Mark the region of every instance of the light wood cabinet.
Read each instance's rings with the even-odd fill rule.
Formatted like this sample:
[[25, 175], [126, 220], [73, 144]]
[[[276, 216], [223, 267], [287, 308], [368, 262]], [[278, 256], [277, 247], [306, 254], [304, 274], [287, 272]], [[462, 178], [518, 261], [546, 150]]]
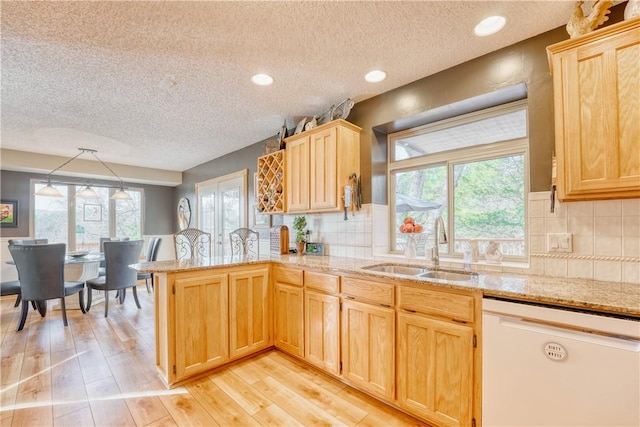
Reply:
[[396, 288], [398, 312], [397, 317], [397, 402], [399, 406], [439, 426], [468, 426], [481, 419], [481, 352], [477, 340], [481, 323], [478, 318], [481, 314], [481, 294], [477, 292], [460, 292], [446, 290], [433, 286], [400, 285]]
[[249, 354], [268, 347], [272, 344], [272, 301], [269, 289], [269, 267], [260, 267], [254, 268], [246, 267], [242, 270], [229, 272], [229, 337], [230, 357], [234, 358]]
[[349, 177], [353, 172], [360, 176], [360, 128], [342, 119], [338, 119], [297, 135], [285, 139], [287, 156], [286, 167], [287, 196], [288, 212], [330, 212], [341, 211], [343, 204], [343, 187], [349, 183]]
[[274, 305], [275, 320], [274, 329], [274, 345], [284, 351], [299, 357], [304, 357], [304, 321], [303, 274], [302, 270], [291, 269], [279, 266], [275, 268]]
[[227, 326], [228, 322], [228, 286], [226, 274], [214, 274], [206, 276], [179, 278], [175, 280], [175, 343], [177, 350], [175, 357], [175, 381], [179, 380], [222, 364], [229, 359]]
[[395, 315], [394, 309], [351, 300], [342, 300], [342, 376], [355, 385], [363, 389], [388, 400], [393, 400], [395, 396]]
[[340, 276], [306, 270], [304, 279], [305, 289], [305, 319], [304, 323], [305, 335], [305, 360], [336, 376], [340, 374]]
[[637, 151], [640, 137], [640, 18], [633, 18], [595, 31], [580, 37], [561, 42], [548, 47], [550, 67], [553, 75], [558, 198], [563, 201], [640, 197], [640, 156]]
[[434, 319], [417, 314], [400, 312], [398, 316], [398, 362], [397, 366], [398, 390], [398, 405], [440, 426], [472, 426], [473, 395], [473, 340], [474, 332], [472, 327]]

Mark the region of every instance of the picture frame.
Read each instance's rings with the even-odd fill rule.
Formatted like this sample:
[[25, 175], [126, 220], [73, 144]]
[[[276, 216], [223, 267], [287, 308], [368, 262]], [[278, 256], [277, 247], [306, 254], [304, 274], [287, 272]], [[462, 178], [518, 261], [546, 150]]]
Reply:
[[294, 132], [294, 136], [295, 135], [299, 134], [304, 131], [305, 124], [307, 119], [308, 118], [304, 117], [298, 122]]
[[83, 218], [85, 222], [102, 222], [102, 205], [98, 204], [84, 204], [83, 209], [84, 214]]
[[262, 213], [258, 211], [258, 206], [256, 205], [252, 208], [253, 214], [253, 228], [271, 228], [271, 215]]
[[3, 228], [14, 228], [18, 227], [18, 200], [0, 200], [0, 226]]

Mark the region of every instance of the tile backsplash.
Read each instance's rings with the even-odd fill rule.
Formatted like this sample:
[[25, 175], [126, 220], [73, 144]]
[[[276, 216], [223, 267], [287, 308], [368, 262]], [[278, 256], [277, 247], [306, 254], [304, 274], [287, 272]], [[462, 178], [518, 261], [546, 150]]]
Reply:
[[[640, 199], [632, 199], [557, 203], [553, 213], [550, 212], [550, 203], [549, 192], [529, 193], [529, 235], [530, 273], [560, 277], [581, 278], [621, 282], [640, 283]], [[548, 253], [547, 248], [547, 237], [548, 233], [571, 233], [573, 241], [573, 251], [569, 253]]]
[[[498, 268], [477, 263], [477, 269], [493, 269], [561, 277], [593, 279], [605, 281], [640, 283], [640, 199], [631, 199], [585, 202], [556, 203], [554, 213], [550, 212], [550, 192], [529, 193], [528, 220], [529, 248], [529, 266], [505, 263]], [[354, 214], [350, 211], [345, 222], [344, 213], [326, 214], [306, 214], [308, 227], [311, 232], [310, 241], [325, 243], [325, 255], [355, 258], [380, 259], [395, 256], [387, 254], [389, 241], [388, 230], [389, 214], [387, 206], [368, 204]], [[572, 234], [573, 248], [572, 253], [551, 253], [547, 251], [547, 235], [551, 233], [568, 233]], [[294, 243], [295, 235], [292, 226], [295, 215], [284, 215], [283, 220], [290, 230], [291, 246], [295, 247]]]

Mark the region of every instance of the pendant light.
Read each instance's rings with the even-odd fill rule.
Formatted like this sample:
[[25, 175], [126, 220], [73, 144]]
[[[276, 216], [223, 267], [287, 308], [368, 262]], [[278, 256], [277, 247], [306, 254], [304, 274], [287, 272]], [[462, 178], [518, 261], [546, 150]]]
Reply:
[[[111, 199], [122, 200], [132, 200], [132, 198], [124, 189], [124, 184], [122, 179], [105, 163], [97, 156], [97, 150], [83, 148], [79, 148], [80, 152], [57, 167], [50, 172], [47, 177], [47, 185], [34, 194], [40, 196], [63, 197], [59, 190], [52, 186], [51, 181], [51, 175], [58, 170], [83, 154], [89, 153], [113, 175], [119, 180], [119, 189], [112, 195]], [[100, 198], [96, 191], [94, 190], [87, 184], [85, 187], [76, 193], [76, 197], [87, 198]]]

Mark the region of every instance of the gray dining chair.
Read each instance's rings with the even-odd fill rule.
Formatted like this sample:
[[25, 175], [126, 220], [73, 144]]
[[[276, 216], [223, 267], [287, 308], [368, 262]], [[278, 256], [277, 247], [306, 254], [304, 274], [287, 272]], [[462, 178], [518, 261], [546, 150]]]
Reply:
[[[20, 283], [19, 280], [13, 280], [0, 283], [0, 296], [11, 295], [17, 295], [14, 307], [18, 307], [21, 301]], [[39, 239], [8, 239], [8, 245], [40, 244], [48, 244], [48, 239], [44, 238]], [[35, 309], [35, 301], [33, 305]]]
[[22, 310], [17, 329], [18, 332], [23, 329], [27, 317], [29, 302], [36, 302], [42, 318], [46, 313], [46, 300], [60, 298], [64, 325], [68, 326], [64, 297], [77, 293], [79, 294], [79, 304], [82, 312], [85, 313], [84, 300], [84, 282], [73, 282], [64, 280], [64, 270], [66, 246], [63, 242], [59, 244], [9, 245], [9, 249], [17, 268], [19, 277], [22, 302]]
[[177, 260], [208, 258], [211, 256], [211, 237], [210, 233], [194, 228], [187, 228], [185, 229], [173, 234]]
[[255, 231], [248, 228], [238, 228], [230, 233], [231, 251], [232, 255], [246, 255], [253, 254], [257, 255], [259, 252], [259, 234]]
[[[156, 261], [160, 244], [162, 239], [158, 237], [152, 237], [149, 241], [147, 249], [147, 253], [145, 261], [150, 262]], [[153, 285], [153, 273], [143, 273], [137, 272], [137, 280], [145, 280], [146, 288], [149, 294]], [[151, 281], [151, 285], [149, 284], [149, 280]]]
[[[100, 252], [104, 254], [104, 244], [105, 242], [114, 241], [128, 241], [131, 239], [128, 237], [101, 237], [99, 240]], [[99, 269], [99, 273], [98, 271], [99, 276], [104, 276], [106, 272], [105, 269], [106, 265], [106, 261], [102, 260], [103, 261], [100, 261]]]
[[97, 278], [88, 280], [86, 283], [89, 290], [87, 305], [87, 311], [90, 310], [92, 303], [92, 290], [105, 291], [105, 310], [104, 317], [108, 317], [108, 302], [109, 304], [108, 292], [114, 290], [118, 291], [120, 301], [123, 302], [125, 293], [127, 288], [132, 288], [135, 301], [138, 308], [141, 308], [137, 295], [137, 272], [128, 266], [132, 264], [138, 263], [144, 242], [143, 240], [137, 240], [133, 241], [108, 241], [104, 243], [104, 256], [106, 264], [106, 269], [105, 276], [100, 276]]

